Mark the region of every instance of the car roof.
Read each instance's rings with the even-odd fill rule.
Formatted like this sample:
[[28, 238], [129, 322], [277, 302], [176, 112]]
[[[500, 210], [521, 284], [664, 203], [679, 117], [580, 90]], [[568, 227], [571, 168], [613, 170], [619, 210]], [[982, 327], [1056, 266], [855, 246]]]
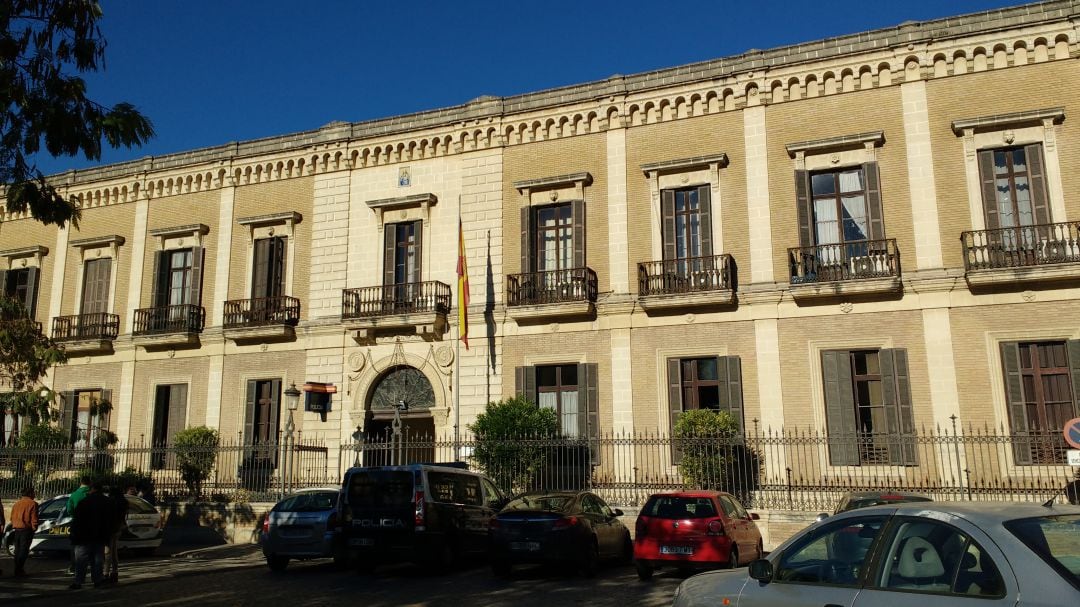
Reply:
[[717, 497], [721, 495], [731, 495], [723, 492], [712, 490], [693, 490], [689, 491], [679, 491], [658, 493], [651, 495], [649, 499], [656, 497], [683, 497], [690, 498], [713, 497]]
[[870, 514], [876, 511], [890, 512], [898, 515], [925, 516], [929, 513], [931, 517], [936, 513], [961, 517], [981, 527], [1000, 524], [1009, 520], [1059, 515], [1080, 515], [1080, 506], [1054, 504], [1051, 508], [1032, 502], [907, 502], [887, 505], [875, 506], [849, 511], [837, 516], [860, 515]]
[[891, 496], [914, 497], [918, 498], [931, 499], [928, 495], [915, 492], [891, 490], [876, 490], [874, 491], [855, 491], [847, 493], [844, 497], [853, 499], [866, 498], [874, 498], [884, 496]]
[[293, 490], [291, 494], [297, 494], [313, 492], [340, 492], [340, 487], [335, 486], [331, 487], [312, 487]]

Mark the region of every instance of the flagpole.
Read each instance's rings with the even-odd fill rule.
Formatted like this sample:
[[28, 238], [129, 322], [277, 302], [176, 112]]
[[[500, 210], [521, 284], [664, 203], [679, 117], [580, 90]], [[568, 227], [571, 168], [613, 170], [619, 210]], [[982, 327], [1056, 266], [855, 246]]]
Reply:
[[[454, 462], [460, 461], [460, 349], [462, 328], [461, 323], [461, 314], [459, 310], [459, 320], [457, 324], [457, 333], [455, 341], [453, 390], [454, 402]], [[459, 193], [458, 198], [457, 213], [459, 221], [459, 249], [462, 249], [463, 231], [461, 221], [461, 196]], [[460, 292], [462, 285], [460, 278], [457, 282], [459, 291], [458, 298], [459, 307], [464, 300]], [[463, 255], [463, 251], [459, 251], [459, 255]]]

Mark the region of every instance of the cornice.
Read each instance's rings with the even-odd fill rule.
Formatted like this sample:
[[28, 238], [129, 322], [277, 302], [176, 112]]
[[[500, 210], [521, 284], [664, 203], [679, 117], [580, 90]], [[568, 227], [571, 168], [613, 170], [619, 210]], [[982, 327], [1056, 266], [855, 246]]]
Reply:
[[302, 216], [299, 212], [292, 211], [277, 213], [255, 216], [241, 217], [236, 220], [238, 224], [248, 226], [258, 226], [288, 223], [294, 224], [301, 222]]
[[869, 143], [878, 146], [884, 142], [884, 132], [879, 130], [856, 134], [790, 143], [785, 146], [786, 151], [793, 158], [800, 152], [816, 152], [854, 147], [862, 147]]
[[149, 230], [150, 235], [156, 237], [168, 238], [180, 236], [188, 236], [196, 234], [203, 235], [207, 234], [209, 230], [208, 225], [201, 224], [193, 224], [171, 227], [160, 228]]
[[1056, 123], [1064, 120], [1065, 112], [1063, 107], [1048, 108], [956, 120], [952, 122], [952, 130], [957, 136], [962, 135], [964, 131], [970, 129], [977, 130], [986, 128], [996, 129], [1028, 123], [1040, 123], [1045, 120], [1050, 120]]
[[592, 177], [590, 173], [586, 172], [579, 172], [575, 173], [518, 181], [513, 183], [513, 187], [520, 191], [528, 191], [546, 189], [554, 189], [562, 187], [575, 186], [578, 184], [585, 186], [592, 184]]
[[126, 241], [122, 235], [109, 235], [103, 236], [93, 237], [69, 241], [70, 246], [77, 248], [88, 248], [109, 245], [122, 246]]
[[0, 251], [0, 257], [6, 257], [10, 258], [17, 257], [42, 256], [47, 255], [49, 251], [48, 247], [37, 245], [25, 247]]
[[705, 167], [709, 167], [715, 164], [721, 167], [728, 165], [728, 158], [726, 154], [721, 152], [721, 153], [710, 155], [641, 164], [640, 169], [647, 174], [651, 172], [671, 172], [688, 171]]
[[418, 206], [425, 207], [437, 203], [437, 197], [432, 193], [424, 193], [414, 195], [366, 201], [366, 205], [370, 208], [383, 210]]

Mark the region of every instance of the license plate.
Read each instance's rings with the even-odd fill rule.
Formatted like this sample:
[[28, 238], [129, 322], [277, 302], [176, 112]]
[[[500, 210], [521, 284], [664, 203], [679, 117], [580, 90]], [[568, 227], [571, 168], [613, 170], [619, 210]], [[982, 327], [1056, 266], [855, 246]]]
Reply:
[[349, 546], [374, 546], [374, 538], [349, 538]]
[[694, 551], [693, 547], [679, 546], [661, 546], [660, 551], [661, 554], [681, 555], [692, 555]]
[[526, 551], [540, 551], [540, 542], [510, 542], [510, 546], [511, 550]]

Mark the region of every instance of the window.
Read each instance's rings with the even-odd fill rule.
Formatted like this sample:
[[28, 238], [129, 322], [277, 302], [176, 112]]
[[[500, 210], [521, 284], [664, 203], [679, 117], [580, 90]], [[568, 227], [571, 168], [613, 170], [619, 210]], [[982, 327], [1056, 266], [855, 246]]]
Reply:
[[870, 550], [886, 522], [886, 516], [848, 519], [825, 525], [804, 535], [801, 539], [787, 548], [779, 560], [776, 570], [775, 580], [781, 582], [828, 585], [833, 586], [855, 586], [859, 584], [866, 572]]
[[9, 445], [14, 445], [17, 439], [20, 429], [30, 421], [28, 417], [19, 415], [7, 409], [3, 409], [2, 414], [0, 414], [0, 446]]
[[1047, 464], [1064, 463], [1068, 447], [1060, 431], [1066, 421], [1080, 415], [1080, 410], [1072, 387], [1074, 378], [1080, 379], [1080, 340], [1064, 341], [1022, 342], [1003, 343], [1001, 347], [1005, 378], [1007, 403], [1013, 442], [1014, 455], [1018, 464]]
[[678, 416], [684, 411], [702, 409], [726, 411], [732, 414], [741, 429], [743, 425], [741, 375], [741, 362], [738, 356], [724, 356], [722, 357], [678, 358], [668, 358], [669, 407], [671, 412], [671, 429], [673, 432]]
[[[155, 392], [151, 440], [153, 446], [158, 448], [172, 445], [175, 435], [186, 427], [187, 415], [188, 385], [184, 384], [156, 385]], [[175, 467], [175, 455], [155, 450], [152, 455], [152, 465], [153, 469], [171, 468]]]
[[280, 401], [282, 391], [280, 379], [262, 379], [247, 381], [247, 398], [244, 435], [246, 444], [255, 447], [266, 444], [269, 448], [256, 449], [248, 456], [263, 460], [272, 460], [276, 466], [276, 450], [271, 446], [277, 443], [279, 431]]
[[108, 430], [108, 414], [101, 411], [101, 404], [109, 400], [111, 390], [79, 390], [72, 393], [74, 395], [73, 410], [74, 415], [69, 418], [72, 424], [70, 428], [72, 444], [77, 448], [88, 448], [94, 444], [94, 439], [100, 430]]
[[286, 277], [287, 237], [280, 236], [255, 240], [252, 272], [251, 293], [251, 299], [274, 298], [284, 296], [286, 291]]
[[598, 395], [598, 365], [591, 363], [586, 364], [551, 365], [516, 367], [515, 372], [516, 395], [541, 407], [553, 409], [557, 415], [561, 432], [568, 437], [589, 439], [591, 455], [594, 464], [599, 462], [598, 443], [599, 436]]
[[869, 240], [869, 215], [866, 202], [866, 192], [864, 170], [860, 167], [833, 171], [815, 173], [811, 174], [811, 191], [813, 202], [814, 236], [816, 244], [833, 244]]
[[26, 309], [29, 318], [35, 318], [39, 269], [35, 267], [29, 267], [4, 271], [0, 271], [0, 285], [3, 289], [3, 295], [22, 303]]
[[898, 349], [822, 351], [822, 366], [830, 460], [833, 465], [861, 465], [872, 464], [915, 465], [914, 426], [906, 350]]
[[83, 271], [82, 299], [80, 311], [82, 315], [95, 314], [104, 314], [109, 313], [110, 285], [112, 258], [100, 258], [85, 261]]
[[503, 496], [496, 486], [489, 480], [485, 478], [481, 478], [480, 481], [483, 489], [485, 506], [494, 509], [498, 509], [503, 503]]
[[883, 553], [883, 566], [876, 586], [880, 589], [990, 597], [1004, 596], [1004, 583], [994, 562], [981, 547], [965, 534], [950, 526], [938, 522], [910, 519], [899, 524], [888, 548]]
[[1044, 162], [1041, 143], [1024, 146], [983, 150], [979, 151], [980, 178], [983, 185], [983, 202], [987, 229], [1026, 227], [1051, 223], [1044, 169]]
[[153, 292], [154, 296], [154, 307], [160, 307], [184, 305], [201, 305], [201, 280], [204, 250], [201, 246], [191, 248], [160, 251], [156, 254]]
[[551, 205], [527, 207], [522, 209], [522, 273], [543, 272], [560, 272], [585, 267], [584, 242], [585, 238], [584, 227], [585, 213], [583, 201], [571, 201]]
[[422, 220], [402, 223], [388, 224], [384, 227], [384, 298], [391, 307], [410, 307], [421, 294], [419, 284], [422, 280]]
[[1080, 515], [1058, 515], [1012, 520], [1005, 523], [1005, 527], [1048, 564], [1060, 575], [1076, 588], [1080, 590], [1080, 547], [1075, 540], [1080, 534]]

